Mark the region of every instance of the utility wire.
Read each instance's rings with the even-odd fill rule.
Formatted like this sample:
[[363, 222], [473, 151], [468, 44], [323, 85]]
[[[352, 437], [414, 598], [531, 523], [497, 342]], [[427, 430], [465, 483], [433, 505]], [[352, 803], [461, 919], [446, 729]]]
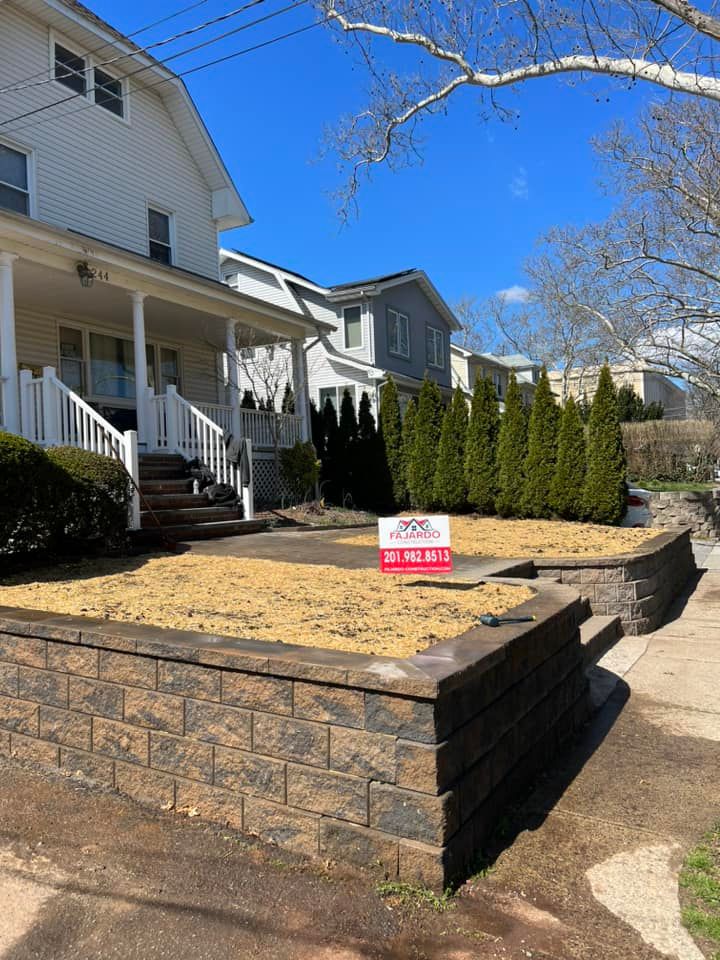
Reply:
[[[103, 67], [144, 54], [158, 47], [165, 46], [182, 38], [202, 31], [210, 27], [234, 18], [251, 8], [265, 2], [265, 0], [250, 0], [243, 5], [226, 13], [180, 32], [170, 37], [159, 40], [126, 54], [121, 54], [109, 59], [89, 65], [81, 70], [72, 71], [73, 75], [87, 74], [93, 71], [96, 67]], [[0, 89], [0, 94], [11, 92], [16, 92], [54, 82], [58, 78], [54, 72], [51, 76], [30, 82], [23, 82]], [[85, 54], [83, 58], [88, 58], [91, 54]]]
[[[141, 73], [152, 69], [158, 65], [164, 65], [174, 60], [212, 45], [224, 39], [291, 11], [306, 4], [310, 0], [295, 0], [295, 2], [217, 36], [187, 48], [155, 62], [141, 67], [115, 79], [122, 81], [134, 77]], [[0, 122], [0, 127], [10, 124], [80, 98], [86, 99], [87, 91], [70, 94], [59, 100], [46, 104]], [[183, 72], [167, 79], [171, 79], [175, 76], [184, 76]], [[252, 5], [262, 0], [252, 0]], [[128, 96], [127, 92], [121, 96]], [[88, 106], [95, 106], [91, 102]], [[148, 89], [141, 87], [137, 89]]]
[[[329, 15], [301, 27], [235, 52], [215, 59], [146, 85], [135, 88], [132, 94], [155, 88], [161, 85], [235, 59], [264, 48], [272, 46], [276, 43], [286, 40], [328, 23], [334, 18]], [[94, 107], [94, 103], [87, 103], [77, 109], [55, 116], [42, 118], [14, 129], [12, 132], [18, 132], [38, 125], [45, 122], [62, 119]], [[366, 1], [349, 12], [354, 12], [365, 8], [370, 0]], [[130, 95], [129, 91], [121, 96], [126, 97]], [[3, 121], [7, 123], [14, 121]]]
[[[210, 0], [200, 0], [134, 31], [126, 35], [125, 39], [131, 39], [154, 28], [172, 20], [182, 15], [208, 3]], [[48, 74], [48, 70], [43, 70], [17, 81], [19, 83], [25, 83]], [[111, 40], [98, 47], [88, 51], [86, 56], [94, 56], [113, 44]]]

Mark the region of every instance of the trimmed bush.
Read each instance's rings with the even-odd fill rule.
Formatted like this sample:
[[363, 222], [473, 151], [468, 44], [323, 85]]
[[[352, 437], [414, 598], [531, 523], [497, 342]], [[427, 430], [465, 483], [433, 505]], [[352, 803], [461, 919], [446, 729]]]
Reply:
[[297, 441], [292, 448], [285, 448], [280, 451], [281, 474], [295, 502], [301, 502], [314, 499], [316, 485], [318, 481], [320, 472], [320, 464], [313, 443]]
[[551, 487], [556, 468], [559, 417], [559, 411], [551, 390], [546, 368], [543, 366], [535, 391], [529, 420], [527, 457], [525, 463], [525, 480], [521, 505], [522, 514], [527, 517], [536, 518], [548, 518], [552, 515], [551, 496]]
[[334, 503], [340, 502], [341, 496], [341, 482], [339, 476], [339, 461], [341, 454], [341, 448], [337, 417], [335, 407], [329, 397], [325, 401], [322, 413], [325, 442], [324, 455], [322, 459], [321, 482], [323, 490], [323, 497]]
[[589, 417], [587, 447], [587, 469], [583, 492], [583, 513], [586, 519], [598, 523], [616, 525], [621, 521], [626, 509], [626, 460], [618, 414], [616, 392], [607, 362], [601, 370]]
[[498, 440], [498, 491], [496, 499], [496, 510], [501, 517], [520, 516], [524, 485], [524, 467], [527, 450], [527, 417], [521, 394], [514, 371], [511, 371], [505, 401], [505, 411], [502, 417]]
[[415, 505], [412, 499], [409, 480], [415, 440], [415, 426], [417, 418], [417, 404], [414, 397], [407, 406], [402, 426], [402, 442], [401, 446], [402, 456], [403, 482], [406, 500], [401, 505], [408, 503]]
[[454, 392], [452, 400], [445, 412], [437, 458], [433, 492], [433, 500], [438, 507], [449, 513], [459, 512], [467, 508], [467, 489], [465, 475], [465, 448], [467, 436], [468, 420], [467, 403], [462, 389], [458, 386]]
[[67, 495], [58, 517], [61, 537], [71, 540], [104, 540], [107, 546], [116, 547], [124, 541], [126, 534], [131, 485], [127, 472], [119, 461], [99, 454], [71, 447], [54, 447], [47, 451], [48, 460], [68, 476]]
[[475, 383], [468, 427], [465, 460], [465, 472], [469, 504], [481, 513], [492, 514], [495, 510], [495, 499], [497, 492], [497, 445], [500, 426], [499, 406], [496, 389], [490, 378], [477, 378]]
[[409, 461], [408, 486], [413, 504], [423, 510], [432, 508], [434, 501], [434, 482], [437, 458], [442, 426], [443, 409], [442, 398], [438, 384], [426, 376], [420, 391], [416, 418], [412, 453]]
[[318, 410], [314, 400], [310, 399], [310, 421], [312, 441], [316, 451], [318, 459], [322, 460], [325, 454], [325, 426], [322, 413]]
[[585, 429], [575, 400], [570, 395], [562, 411], [559, 431], [557, 464], [551, 487], [550, 500], [553, 509], [562, 519], [573, 520], [581, 519], [583, 512], [583, 492], [586, 470], [586, 450]]
[[6, 432], [0, 432], [0, 547], [0, 554], [23, 554], [48, 549], [53, 543], [55, 536], [57, 512], [64, 499], [66, 477], [48, 458], [43, 449], [20, 437]]
[[391, 484], [392, 498], [392, 504], [402, 506], [406, 502], [407, 490], [403, 465], [402, 436], [402, 424], [397, 387], [391, 375], [381, 391], [379, 413], [379, 434], [385, 462]]

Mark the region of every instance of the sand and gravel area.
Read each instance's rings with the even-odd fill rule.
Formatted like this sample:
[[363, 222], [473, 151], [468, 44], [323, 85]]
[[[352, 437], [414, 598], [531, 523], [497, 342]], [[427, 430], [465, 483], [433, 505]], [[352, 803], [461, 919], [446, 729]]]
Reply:
[[412, 586], [419, 578], [388, 576], [373, 570], [348, 570], [333, 566], [311, 565], [232, 557], [184, 555], [96, 560], [62, 565], [0, 580], [0, 604], [238, 637], [291, 643], [370, 654], [407, 657], [441, 640], [456, 636], [473, 626], [482, 613], [501, 614], [533, 597], [533, 590], [524, 586], [486, 584], [469, 589], [448, 589], [441, 586]]

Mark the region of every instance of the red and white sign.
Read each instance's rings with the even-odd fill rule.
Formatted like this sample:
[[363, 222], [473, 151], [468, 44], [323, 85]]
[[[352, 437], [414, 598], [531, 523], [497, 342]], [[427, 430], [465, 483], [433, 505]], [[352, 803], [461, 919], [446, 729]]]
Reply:
[[450, 543], [450, 528], [448, 516], [416, 516], [412, 517], [379, 518], [379, 546], [380, 570], [384, 573], [409, 574], [438, 574], [452, 572], [453, 567]]

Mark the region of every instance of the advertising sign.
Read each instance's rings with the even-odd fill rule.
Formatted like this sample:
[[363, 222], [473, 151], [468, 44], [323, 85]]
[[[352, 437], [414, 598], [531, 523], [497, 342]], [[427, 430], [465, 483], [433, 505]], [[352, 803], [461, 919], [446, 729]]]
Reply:
[[450, 540], [449, 516], [415, 516], [412, 517], [379, 518], [379, 547], [380, 569], [382, 573], [409, 574], [439, 574], [452, 572], [453, 567]]

